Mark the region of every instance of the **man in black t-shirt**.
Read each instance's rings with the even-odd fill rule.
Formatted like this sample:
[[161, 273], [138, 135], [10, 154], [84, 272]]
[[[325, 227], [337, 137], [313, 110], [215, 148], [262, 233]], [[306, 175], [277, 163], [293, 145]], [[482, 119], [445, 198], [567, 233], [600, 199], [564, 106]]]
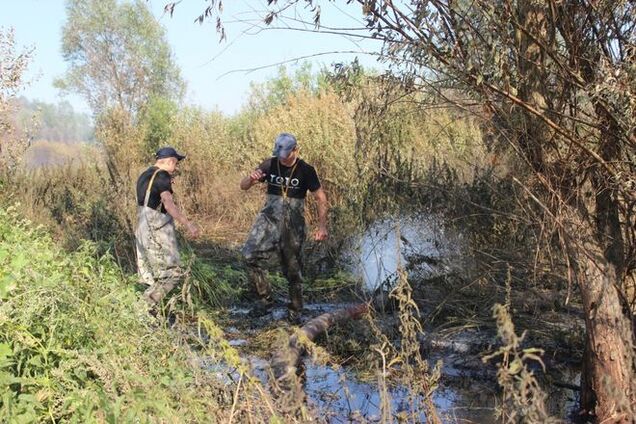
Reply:
[[284, 276], [288, 280], [290, 297], [289, 314], [290, 321], [298, 323], [303, 306], [302, 291], [302, 249], [305, 237], [304, 201], [307, 191], [312, 192], [318, 202], [319, 226], [313, 237], [318, 241], [324, 240], [328, 237], [327, 222], [328, 203], [315, 169], [298, 157], [298, 147], [296, 137], [287, 133], [282, 133], [276, 139], [272, 157], [263, 162], [240, 182], [241, 190], [247, 190], [256, 184], [263, 182], [267, 184], [266, 202], [253, 225], [242, 251], [248, 266], [248, 276], [252, 290], [259, 300], [254, 312], [265, 313], [271, 305], [271, 287], [265, 270], [268, 263], [274, 258], [279, 260]]
[[137, 186], [138, 223], [135, 233], [138, 270], [141, 283], [149, 286], [144, 295], [145, 300], [153, 306], [159, 303], [167, 293], [171, 291], [180, 281], [183, 275], [176, 238], [174, 220], [186, 227], [191, 237], [196, 237], [200, 234], [198, 228], [186, 218], [175, 204], [173, 199], [172, 178], [178, 166], [178, 162], [186, 158], [171, 147], [163, 147], [156, 152], [156, 163], [141, 174], [138, 179]]

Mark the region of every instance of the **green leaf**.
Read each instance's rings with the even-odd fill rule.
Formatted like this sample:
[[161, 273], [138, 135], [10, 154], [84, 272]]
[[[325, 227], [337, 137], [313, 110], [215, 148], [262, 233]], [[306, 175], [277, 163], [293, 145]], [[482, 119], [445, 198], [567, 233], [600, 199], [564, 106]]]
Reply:
[[14, 278], [13, 275], [6, 275], [0, 279], [0, 299], [5, 300], [8, 296], [9, 292], [13, 290], [17, 286]]
[[10, 264], [10, 267], [15, 271], [19, 271], [23, 269], [29, 262], [28, 258], [27, 257], [24, 252], [19, 252], [12, 260]]
[[0, 249], [0, 263], [1, 263], [8, 257], [9, 253], [9, 251], [5, 249]]
[[42, 362], [42, 358], [40, 355], [36, 355], [29, 359], [27, 363], [36, 367], [42, 367], [43, 363]]
[[13, 351], [10, 345], [6, 343], [0, 343], [0, 360], [13, 356]]

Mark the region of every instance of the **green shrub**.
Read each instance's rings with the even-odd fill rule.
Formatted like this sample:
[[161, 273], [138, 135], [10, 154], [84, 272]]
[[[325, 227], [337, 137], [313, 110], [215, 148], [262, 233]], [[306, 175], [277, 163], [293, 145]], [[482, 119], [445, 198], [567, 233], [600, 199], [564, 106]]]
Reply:
[[41, 228], [34, 228], [30, 222], [21, 219], [14, 208], [0, 211], [0, 422], [34, 422], [67, 420], [73, 422], [167, 422], [213, 422], [220, 411], [217, 399], [223, 398], [223, 391], [215, 380], [199, 366], [198, 358], [185, 342], [163, 328], [147, 312], [146, 307], [134, 290], [132, 278], [124, 276], [110, 256], [97, 256], [94, 243], [86, 242], [74, 253], [65, 254]]

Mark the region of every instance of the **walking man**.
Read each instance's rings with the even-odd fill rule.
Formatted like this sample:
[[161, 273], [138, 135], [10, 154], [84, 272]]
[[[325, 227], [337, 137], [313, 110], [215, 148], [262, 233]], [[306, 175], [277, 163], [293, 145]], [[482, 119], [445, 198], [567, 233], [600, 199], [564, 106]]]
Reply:
[[257, 183], [264, 182], [268, 185], [265, 204], [256, 218], [242, 251], [248, 266], [248, 277], [251, 288], [259, 300], [255, 309], [257, 313], [266, 313], [272, 305], [272, 293], [265, 269], [271, 259], [279, 259], [283, 274], [289, 283], [289, 294], [291, 302], [288, 306], [288, 316], [291, 322], [298, 323], [303, 306], [302, 289], [302, 249], [305, 237], [304, 201], [308, 190], [312, 192], [318, 204], [319, 226], [313, 237], [318, 241], [324, 240], [328, 237], [327, 222], [327, 198], [314, 168], [299, 158], [298, 145], [295, 137], [288, 133], [282, 133], [276, 138], [272, 157], [263, 162], [240, 182], [240, 189], [248, 190]]
[[175, 231], [175, 220], [185, 227], [191, 237], [196, 238], [199, 234], [198, 228], [186, 218], [175, 204], [173, 199], [172, 180], [178, 168], [178, 162], [186, 158], [171, 147], [163, 147], [156, 152], [156, 162], [139, 176], [137, 183], [138, 224], [135, 233], [138, 271], [141, 283], [149, 286], [144, 294], [144, 299], [152, 306], [157, 305], [180, 281], [183, 275]]

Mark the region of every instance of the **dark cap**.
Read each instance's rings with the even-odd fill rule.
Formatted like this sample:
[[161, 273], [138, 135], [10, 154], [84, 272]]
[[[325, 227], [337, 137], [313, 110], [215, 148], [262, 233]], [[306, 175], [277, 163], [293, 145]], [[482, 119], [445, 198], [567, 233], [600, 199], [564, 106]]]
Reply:
[[277, 136], [275, 141], [274, 148], [272, 154], [274, 156], [282, 159], [286, 159], [296, 146], [297, 142], [295, 136], [289, 133], [282, 133]]
[[184, 160], [186, 156], [178, 153], [177, 152], [173, 147], [163, 147], [156, 151], [156, 159], [160, 159], [172, 157], [177, 158], [178, 161]]

